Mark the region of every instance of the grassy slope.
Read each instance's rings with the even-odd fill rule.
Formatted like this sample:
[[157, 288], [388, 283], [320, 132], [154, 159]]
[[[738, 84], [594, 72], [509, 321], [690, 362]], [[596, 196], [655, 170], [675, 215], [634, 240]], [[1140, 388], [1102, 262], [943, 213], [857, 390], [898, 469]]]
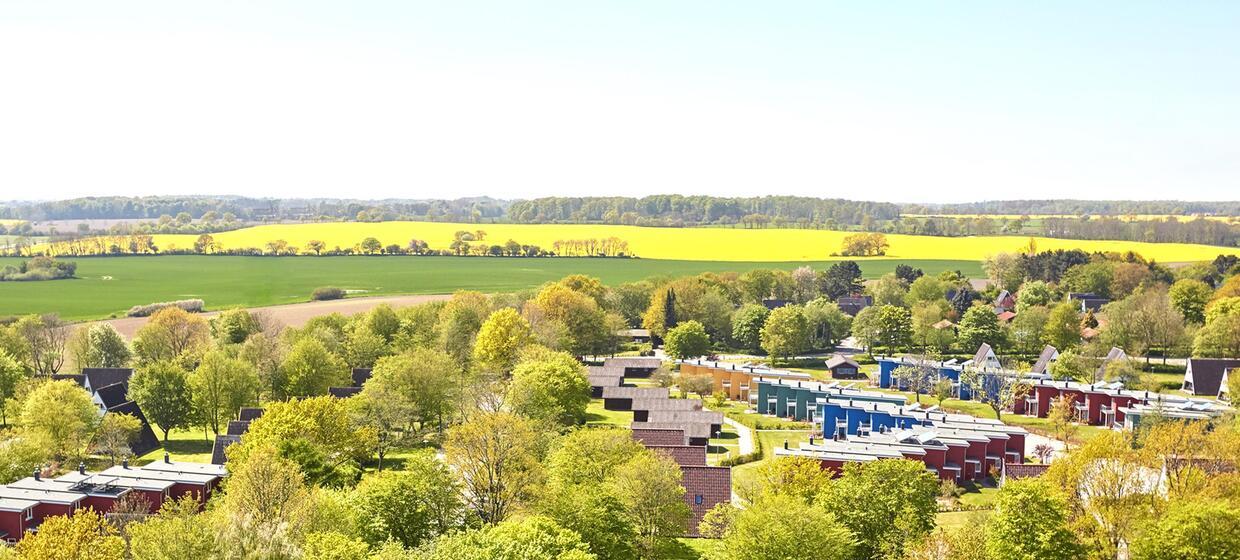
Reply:
[[[840, 250], [842, 239], [852, 232], [799, 229], [665, 228], [587, 224], [474, 224], [418, 222], [386, 222], [374, 223], [340, 222], [336, 223], [265, 225], [214, 234], [214, 238], [226, 248], [251, 247], [263, 248], [268, 241], [282, 239], [295, 246], [304, 248], [309, 240], [321, 240], [329, 246], [351, 247], [368, 237], [375, 237], [385, 244], [395, 243], [403, 246], [413, 238], [427, 241], [432, 248], [446, 249], [456, 231], [487, 231], [486, 244], [501, 244], [510, 239], [550, 249], [556, 240], [617, 237], [627, 241], [632, 252], [642, 258], [718, 261], [798, 261], [821, 260]], [[889, 235], [890, 248], [886, 258], [944, 259], [979, 260], [999, 252], [1015, 252], [1027, 245], [1029, 238], [1024, 236], [949, 237]], [[1161, 262], [1209, 261], [1221, 253], [1239, 253], [1238, 249], [1202, 245], [1054, 239], [1037, 237], [1035, 242], [1040, 250], [1080, 248], [1089, 251], [1134, 251]], [[155, 239], [158, 248], [191, 248], [196, 235], [158, 235]]]
[[[693, 275], [704, 271], [743, 271], [755, 268], [784, 268], [785, 270], [808, 264], [820, 269], [830, 263], [705, 262], [705, 261], [665, 261], [651, 259], [570, 259], [570, 258], [539, 258], [540, 259], [462, 257], [205, 257], [205, 256], [95, 257], [78, 259], [78, 279], [45, 282], [0, 282], [0, 315], [56, 312], [69, 319], [99, 318], [123, 311], [133, 305], [186, 298], [203, 298], [210, 309], [305, 302], [314, 287], [333, 286], [364, 290], [369, 294], [451, 293], [453, 290], [479, 290], [487, 293], [527, 289], [577, 272], [599, 277], [608, 284], [633, 281], [657, 275]], [[923, 268], [932, 275], [947, 269], [961, 269], [966, 275], [980, 276], [979, 263], [962, 261], [871, 261], [862, 263], [864, 273], [871, 278], [890, 272], [900, 262]], [[0, 258], [0, 267], [18, 262], [17, 258]]]

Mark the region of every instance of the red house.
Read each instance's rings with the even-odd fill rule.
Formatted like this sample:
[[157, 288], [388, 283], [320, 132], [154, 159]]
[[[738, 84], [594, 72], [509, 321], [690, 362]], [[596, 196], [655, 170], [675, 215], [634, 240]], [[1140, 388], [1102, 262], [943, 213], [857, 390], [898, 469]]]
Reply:
[[31, 500], [8, 498], [0, 498], [0, 539], [13, 543], [20, 539], [26, 530], [33, 527], [33, 521], [34, 509], [39, 503]]
[[0, 487], [0, 499], [6, 499], [35, 502], [31, 516], [26, 525], [26, 529], [36, 528], [46, 517], [54, 515], [72, 515], [79, 507], [86, 497], [80, 494], [47, 490], [34, 490], [6, 487]]

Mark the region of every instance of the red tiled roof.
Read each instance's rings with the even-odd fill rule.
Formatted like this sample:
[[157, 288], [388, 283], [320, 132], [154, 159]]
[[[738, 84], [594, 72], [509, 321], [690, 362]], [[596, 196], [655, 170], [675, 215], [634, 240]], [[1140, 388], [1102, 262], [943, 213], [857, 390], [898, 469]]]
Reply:
[[670, 445], [661, 445], [643, 444], [649, 449], [653, 451], [667, 456], [672, 459], [680, 466], [706, 466], [706, 447], [702, 446]]
[[632, 431], [632, 437], [637, 441], [645, 445], [682, 446], [686, 442], [683, 428], [682, 429], [633, 428]]
[[698, 526], [704, 515], [712, 508], [721, 503], [728, 503], [731, 499], [731, 469], [726, 467], [692, 466], [682, 466], [682, 484], [685, 489], [684, 498], [692, 513], [687, 532], [688, 536], [699, 536]]
[[1004, 480], [1011, 480], [1041, 476], [1049, 468], [1049, 464], [1029, 463], [1005, 463], [1004, 468]]

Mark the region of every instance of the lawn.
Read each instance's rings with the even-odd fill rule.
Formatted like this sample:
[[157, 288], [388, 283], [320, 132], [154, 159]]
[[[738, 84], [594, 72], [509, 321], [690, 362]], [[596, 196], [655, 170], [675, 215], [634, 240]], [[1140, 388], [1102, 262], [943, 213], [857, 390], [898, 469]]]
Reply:
[[[201, 430], [173, 430], [170, 435], [167, 447], [171, 460], [204, 463], [210, 463], [214, 440], [213, 436], [205, 436]], [[161, 447], [135, 459], [134, 464], [140, 465], [163, 459], [165, 449]], [[158, 436], [162, 439], [163, 433], [157, 428], [152, 428]]]
[[[502, 245], [509, 239], [550, 249], [557, 240], [617, 237], [627, 242], [631, 253], [642, 258], [713, 261], [812, 261], [823, 260], [840, 251], [843, 238], [856, 232], [808, 229], [670, 228], [591, 224], [484, 224], [392, 221], [375, 223], [347, 222], [262, 225], [213, 234], [213, 238], [225, 248], [265, 248], [268, 241], [285, 240], [289, 245], [304, 248], [310, 240], [323, 241], [328, 248], [356, 246], [365, 238], [374, 237], [382, 243], [404, 246], [412, 239], [425, 240], [432, 249], [447, 249], [457, 231], [486, 231], [483, 243]], [[979, 261], [998, 252], [1016, 252], [1029, 243], [1027, 236], [942, 237], [888, 234], [890, 247], [883, 259], [930, 259]], [[1095, 240], [1076, 240], [1033, 237], [1039, 250], [1080, 249], [1088, 251], [1135, 251], [1150, 259], [1162, 262], [1207, 261], [1221, 253], [1240, 254], [1237, 248], [1204, 245]], [[155, 245], [163, 250], [192, 247], [197, 235], [156, 235]]]
[[[680, 261], [637, 259], [444, 257], [320, 257], [134, 256], [76, 258], [78, 279], [0, 283], [0, 316], [34, 313], [55, 313], [72, 320], [96, 319], [120, 313], [136, 304], [201, 297], [209, 309], [306, 302], [314, 287], [335, 286], [375, 295], [450, 293], [457, 290], [477, 290], [492, 293], [528, 289], [577, 272], [598, 277], [609, 285], [665, 275], [689, 275], [709, 271], [743, 271], [759, 268], [793, 268], [807, 263], [821, 269], [828, 262], [802, 263]], [[981, 275], [979, 263], [959, 261], [906, 261], [932, 275], [947, 269], [959, 269], [971, 276]], [[898, 261], [866, 261], [861, 264], [866, 277], [876, 277], [893, 270]], [[18, 263], [21, 259], [0, 257], [0, 267]]]
[[619, 411], [605, 410], [602, 399], [591, 399], [586, 410], [586, 423], [592, 425], [607, 425], [628, 428], [633, 420], [633, 413], [629, 411]]

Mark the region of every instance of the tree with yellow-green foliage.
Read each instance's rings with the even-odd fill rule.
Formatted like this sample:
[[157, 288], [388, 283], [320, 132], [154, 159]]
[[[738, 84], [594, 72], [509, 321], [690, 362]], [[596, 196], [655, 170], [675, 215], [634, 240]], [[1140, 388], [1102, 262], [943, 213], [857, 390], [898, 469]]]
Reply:
[[133, 339], [133, 351], [140, 364], [149, 364], [161, 361], [178, 360], [184, 355], [198, 351], [210, 343], [210, 328], [206, 320], [174, 306], [161, 309], [153, 314], [145, 325], [138, 330]]
[[577, 356], [597, 353], [606, 350], [613, 335], [607, 330], [609, 325], [604, 312], [592, 298], [580, 292], [575, 291], [562, 284], [552, 284], [543, 288], [525, 307], [525, 314], [532, 324], [542, 322], [551, 324], [549, 328], [534, 328], [541, 332], [553, 332], [558, 334], [555, 340], [545, 340], [541, 342], [554, 349], [565, 351]]
[[205, 516], [197, 516], [200, 505], [192, 496], [186, 496], [180, 499], [165, 502], [157, 515], [149, 517], [140, 522], [126, 525], [125, 532], [128, 538], [130, 555], [133, 560], [179, 560], [191, 558], [211, 558], [217, 551], [215, 536]]
[[504, 520], [517, 508], [530, 502], [543, 476], [539, 437], [528, 420], [520, 416], [505, 412], [482, 412], [473, 415], [469, 420], [450, 429], [443, 446], [446, 459], [461, 478], [467, 503], [485, 523], [495, 524]]
[[41, 383], [27, 395], [23, 402], [19, 423], [27, 436], [46, 445], [53, 459], [63, 461], [81, 456], [101, 417], [89, 394], [73, 381], [60, 380]]
[[1053, 560], [1072, 560], [1083, 557], [1083, 550], [1069, 526], [1068, 503], [1061, 493], [1041, 479], [1024, 479], [1007, 482], [999, 492], [996, 501], [995, 513], [988, 524], [986, 546], [993, 558], [1021, 558]]
[[519, 350], [533, 342], [530, 323], [513, 308], [505, 308], [494, 312], [484, 321], [479, 331], [474, 345], [473, 354], [475, 363], [484, 370], [502, 372], [509, 372], [516, 364]]
[[551, 425], [568, 426], [583, 423], [590, 398], [590, 386], [583, 366], [572, 356], [566, 353], [545, 350], [528, 352], [513, 370], [506, 401], [511, 410], [528, 418]]
[[37, 532], [26, 535], [15, 547], [18, 557], [24, 560], [120, 560], [124, 558], [126, 547], [124, 539], [118, 535], [116, 530], [100, 513], [88, 508], [80, 510], [72, 516], [57, 515], [48, 517], [41, 523]]
[[350, 382], [348, 366], [339, 356], [329, 351], [320, 340], [312, 337], [305, 337], [294, 345], [281, 366], [282, 376], [286, 383], [286, 394], [295, 397], [308, 397], [326, 395], [330, 387], [348, 385]]

